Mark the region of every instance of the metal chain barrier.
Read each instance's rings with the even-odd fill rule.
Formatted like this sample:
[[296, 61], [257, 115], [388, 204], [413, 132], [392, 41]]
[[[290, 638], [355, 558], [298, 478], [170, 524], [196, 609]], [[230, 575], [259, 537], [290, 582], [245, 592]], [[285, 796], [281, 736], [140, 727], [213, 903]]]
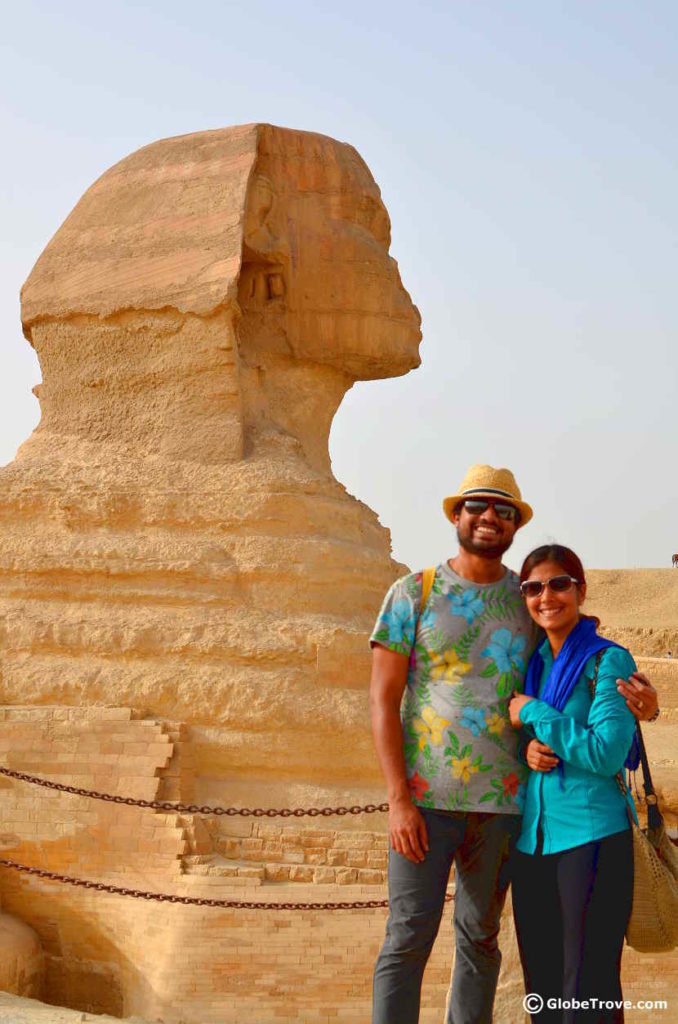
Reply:
[[104, 801], [112, 803], [164, 811], [192, 814], [237, 816], [258, 818], [289, 817], [322, 817], [367, 814], [388, 811], [388, 803], [360, 805], [318, 808], [284, 808], [280, 809], [240, 808], [190, 804], [178, 802], [139, 799], [111, 794], [68, 785], [0, 766], [0, 773], [4, 776], [57, 791]]
[[[230, 900], [152, 892], [78, 878], [22, 864], [7, 858], [0, 858], [0, 865], [15, 870], [45, 879], [87, 889], [152, 901], [226, 909], [253, 910], [355, 910], [383, 908], [388, 906], [388, 900], [368, 900], [333, 902], [281, 902]], [[388, 812], [388, 804], [327, 808], [261, 809], [215, 807], [156, 800], [152, 801], [119, 796], [68, 785], [0, 766], [0, 774], [13, 779], [57, 791], [123, 805], [182, 813], [252, 817], [311, 817], [382, 812]], [[453, 899], [453, 895], [446, 894], [446, 901]]]
[[367, 900], [347, 902], [286, 902], [282, 903], [258, 901], [229, 900], [200, 897], [184, 896], [133, 889], [69, 876], [21, 864], [6, 858], [0, 858], [0, 865], [51, 881], [64, 883], [78, 887], [151, 901], [216, 908], [250, 910], [258, 909], [269, 910], [293, 910], [316, 909], [320, 910], [365, 909], [388, 907], [388, 900]]
[[[330, 910], [355, 910], [383, 908], [388, 906], [388, 900], [366, 900], [346, 902], [276, 902], [227, 900], [204, 897], [194, 897], [145, 891], [77, 878], [21, 864], [6, 858], [0, 858], [0, 865], [45, 879], [88, 889], [147, 900], [177, 904], [226, 909], [257, 910], [303, 910], [307, 909]], [[446, 893], [445, 902], [454, 899], [454, 894]]]

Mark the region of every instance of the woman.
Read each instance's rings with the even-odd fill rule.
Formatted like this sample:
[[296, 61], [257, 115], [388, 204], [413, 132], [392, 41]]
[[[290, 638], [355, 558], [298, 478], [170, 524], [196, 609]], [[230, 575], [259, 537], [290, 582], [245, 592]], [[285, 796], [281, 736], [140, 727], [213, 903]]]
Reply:
[[[513, 880], [514, 914], [527, 993], [543, 997], [544, 1009], [532, 1017], [533, 1022], [623, 1022], [622, 995], [619, 974], [624, 935], [632, 904], [633, 866], [629, 812], [631, 805], [615, 779], [634, 745], [634, 719], [615, 681], [636, 671], [630, 652], [597, 635], [598, 620], [580, 614], [587, 590], [583, 567], [575, 553], [561, 545], [546, 545], [528, 554], [521, 571], [521, 591], [530, 615], [546, 635], [529, 663], [524, 694], [513, 697], [508, 708], [512, 724], [532, 737], [525, 752], [530, 767], [521, 832], [517, 844]], [[528, 1009], [538, 1009], [538, 999]]]

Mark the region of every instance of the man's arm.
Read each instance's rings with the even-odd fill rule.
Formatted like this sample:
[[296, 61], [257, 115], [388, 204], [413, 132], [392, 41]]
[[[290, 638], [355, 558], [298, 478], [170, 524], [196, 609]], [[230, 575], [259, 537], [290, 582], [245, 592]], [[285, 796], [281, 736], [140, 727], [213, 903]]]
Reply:
[[528, 765], [533, 771], [545, 772], [549, 772], [558, 764], [560, 760], [550, 747], [536, 739], [531, 739], [525, 749], [525, 755], [524, 759]]
[[658, 697], [657, 692], [646, 675], [636, 671], [630, 676], [628, 680], [618, 679], [617, 684], [618, 692], [625, 698], [627, 706], [634, 716], [641, 721], [654, 721], [659, 714]]
[[407, 681], [409, 659], [407, 655], [393, 652], [375, 643], [372, 654], [372, 671], [370, 687], [370, 709], [373, 737], [378, 757], [386, 782], [389, 805], [389, 835], [391, 848], [415, 863], [423, 861], [428, 850], [428, 837], [424, 819], [412, 800], [406, 776], [403, 736], [400, 715], [400, 705]]

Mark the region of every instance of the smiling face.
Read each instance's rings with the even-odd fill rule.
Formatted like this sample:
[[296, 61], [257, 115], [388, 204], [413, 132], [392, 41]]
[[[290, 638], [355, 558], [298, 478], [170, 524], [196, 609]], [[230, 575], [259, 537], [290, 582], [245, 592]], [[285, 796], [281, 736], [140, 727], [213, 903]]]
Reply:
[[463, 504], [454, 512], [452, 520], [456, 526], [460, 547], [470, 554], [490, 559], [500, 558], [511, 545], [517, 526], [515, 521], [500, 519], [491, 503], [485, 511], [477, 515], [471, 515]]
[[[544, 629], [549, 637], [565, 638], [576, 625], [579, 619], [579, 611], [586, 595], [586, 584], [582, 583], [562, 592], [555, 592], [549, 587], [544, 587], [538, 596], [525, 598], [527, 610], [537, 625]], [[570, 575], [567, 569], [555, 561], [549, 560], [537, 564], [526, 578], [530, 581], [545, 582], [553, 577]]]

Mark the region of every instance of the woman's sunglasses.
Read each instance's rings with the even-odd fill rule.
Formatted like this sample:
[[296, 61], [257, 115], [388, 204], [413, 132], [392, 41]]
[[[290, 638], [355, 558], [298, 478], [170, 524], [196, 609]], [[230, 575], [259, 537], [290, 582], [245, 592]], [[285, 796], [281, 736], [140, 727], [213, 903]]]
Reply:
[[492, 500], [484, 499], [467, 499], [462, 503], [468, 514], [474, 516], [483, 514], [491, 505], [498, 518], [505, 521], [516, 521], [518, 514], [518, 510], [513, 506]]
[[564, 593], [572, 589], [573, 586], [579, 585], [580, 581], [568, 575], [563, 574], [551, 578], [545, 581], [529, 580], [520, 584], [520, 590], [523, 597], [527, 598], [539, 597], [547, 586], [553, 593]]

